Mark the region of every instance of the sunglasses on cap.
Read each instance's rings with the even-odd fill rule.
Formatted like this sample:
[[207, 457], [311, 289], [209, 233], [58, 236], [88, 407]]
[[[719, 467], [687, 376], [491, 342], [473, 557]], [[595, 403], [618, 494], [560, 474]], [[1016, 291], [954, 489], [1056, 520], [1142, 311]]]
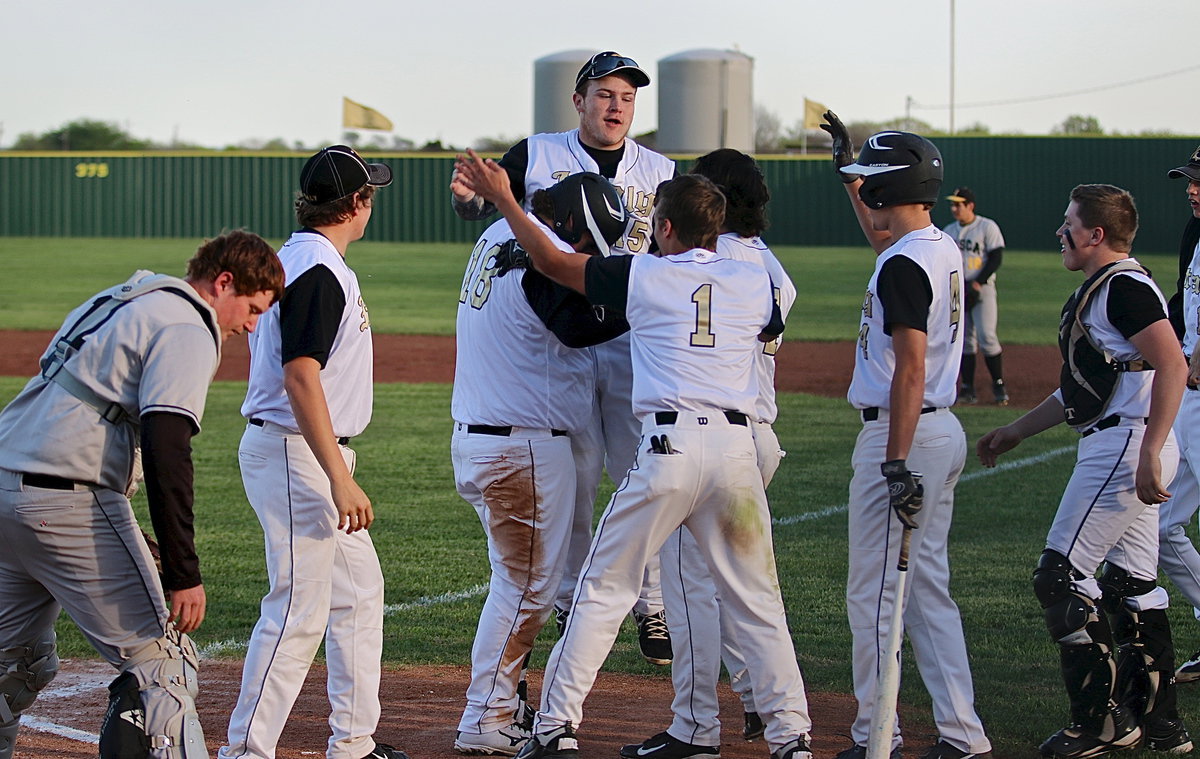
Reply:
[[628, 72], [635, 87], [646, 87], [650, 81], [649, 77], [638, 65], [636, 61], [631, 58], [620, 55], [614, 51], [606, 51], [595, 54], [581, 69], [577, 77], [576, 88], [586, 80], [599, 79], [623, 71]]

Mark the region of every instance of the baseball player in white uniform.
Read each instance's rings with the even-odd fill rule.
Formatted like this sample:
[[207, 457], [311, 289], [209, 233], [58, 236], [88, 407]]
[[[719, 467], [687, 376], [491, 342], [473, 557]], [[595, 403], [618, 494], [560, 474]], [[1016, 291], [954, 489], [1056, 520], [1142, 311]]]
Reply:
[[350, 147], [327, 147], [310, 158], [301, 171], [296, 216], [300, 226], [279, 251], [288, 284], [279, 305], [269, 310], [251, 341], [250, 380], [242, 412], [248, 421], [238, 453], [246, 494], [263, 528], [270, 589], [261, 602], [261, 616], [250, 637], [239, 697], [230, 719], [227, 744], [220, 749], [219, 759], [270, 759], [322, 638], [325, 642], [331, 715], [327, 759], [406, 759], [406, 754], [372, 738], [380, 716], [379, 687], [383, 632], [383, 576], [367, 529], [375, 517], [371, 502], [353, 479], [356, 457], [348, 442], [368, 425], [372, 408], [372, 345], [369, 318], [355, 274], [344, 261], [348, 245], [362, 237], [369, 222], [375, 189], [391, 183], [391, 169], [384, 164], [367, 164]]
[[[569, 435], [590, 424], [595, 375], [588, 346], [625, 332], [629, 326], [619, 315], [600, 320], [588, 300], [531, 269], [505, 269], [504, 257], [511, 256], [517, 243], [508, 222], [502, 219], [489, 227], [474, 247], [464, 275], [456, 322], [457, 356], [451, 411], [455, 421], [451, 449], [458, 493], [475, 508], [487, 536], [491, 578], [472, 650], [472, 676], [454, 747], [464, 754], [514, 755], [529, 736], [519, 695], [522, 664], [551, 612], [562, 575], [574, 512], [575, 470]], [[532, 219], [563, 251], [601, 254], [625, 234], [629, 218], [613, 185], [597, 173], [578, 173], [534, 194]]]
[[1004, 240], [998, 224], [993, 220], [975, 213], [976, 196], [970, 188], [960, 187], [945, 198], [950, 201], [951, 213], [955, 220], [943, 230], [956, 241], [961, 251], [965, 284], [964, 291], [965, 319], [960, 387], [958, 397], [960, 403], [974, 403], [978, 400], [975, 388], [976, 355], [981, 352], [992, 381], [993, 400], [998, 405], [1008, 405], [1008, 395], [1003, 376], [1002, 348], [996, 333], [998, 310], [995, 274], [1002, 263]]
[[1072, 724], [1049, 737], [1039, 748], [1043, 756], [1073, 759], [1136, 747], [1144, 740], [1147, 748], [1173, 753], [1189, 752], [1193, 745], [1176, 708], [1173, 647], [1167, 614], [1168, 593], [1157, 585], [1158, 505], [1170, 496], [1164, 485], [1175, 473], [1178, 455], [1171, 429], [1188, 371], [1165, 311], [1165, 301], [1147, 271], [1129, 253], [1137, 227], [1137, 212], [1130, 193], [1110, 185], [1081, 185], [1074, 188], [1059, 232], [1065, 269], [1082, 272], [1086, 279], [1064, 306], [1058, 337], [1064, 362], [1059, 389], [1031, 411], [1010, 424], [985, 434], [975, 448], [985, 467], [1028, 437], [1065, 422], [1081, 434], [1078, 457], [1033, 576], [1033, 589], [1044, 611], [1047, 629], [1059, 647]]
[[[861, 226], [878, 257], [863, 303], [854, 373], [847, 397], [864, 422], [853, 453], [854, 472], [849, 492], [849, 566], [846, 606], [854, 644], [853, 667], [858, 713], [850, 731], [855, 744], [839, 754], [839, 759], [860, 759], [865, 755], [899, 575], [895, 570], [903, 531], [913, 527], [903, 623], [931, 700], [940, 740], [922, 754], [925, 759], [961, 759], [988, 754], [992, 748], [974, 708], [973, 688], [959, 610], [949, 594], [947, 539], [953, 515], [954, 488], [964, 464], [966, 447], [963, 429], [952, 412], [961, 351], [962, 309], [962, 261], [954, 241], [931, 223], [929, 210], [937, 200], [943, 173], [940, 153], [930, 141], [909, 132], [882, 132], [870, 137], [854, 163], [849, 133], [831, 111], [824, 127], [834, 138], [834, 161]], [[893, 753], [902, 745], [899, 720], [894, 721]]]
[[626, 609], [635, 599], [645, 563], [681, 524], [686, 524], [708, 562], [746, 655], [758, 706], [767, 723], [766, 738], [775, 759], [811, 759], [807, 705], [779, 591], [769, 528], [770, 518], [749, 424], [758, 392], [753, 366], [760, 339], [771, 340], [783, 330], [769, 277], [761, 267], [717, 256], [714, 245], [724, 216], [724, 198], [710, 180], [690, 174], [660, 185], [653, 218], [659, 256], [576, 258], [559, 252], [525, 216], [512, 196], [502, 168], [473, 156], [458, 163], [473, 187], [499, 206], [539, 270], [560, 283], [586, 294], [592, 303], [622, 310], [631, 326], [634, 367], [633, 409], [644, 426], [636, 460], [603, 514], [582, 573], [565, 630], [548, 662], [534, 734], [517, 757], [574, 756], [578, 751], [574, 728], [582, 719], [582, 704], [613, 642]]
[[[638, 89], [649, 85], [650, 79], [633, 59], [609, 51], [596, 54], [580, 69], [572, 99], [581, 119], [579, 128], [566, 132], [537, 134], [515, 144], [498, 163], [507, 172], [514, 197], [527, 208], [536, 189], [547, 188], [564, 177], [582, 171], [600, 173], [616, 186], [633, 220], [625, 237], [612, 247], [611, 254], [640, 254], [651, 250], [649, 218], [657, 186], [676, 174], [674, 162], [628, 138]], [[557, 602], [560, 628], [589, 545], [597, 491], [605, 467], [614, 482], [619, 482], [633, 462], [641, 428], [631, 412], [632, 374], [628, 336], [593, 347], [596, 377], [596, 403], [590, 428], [572, 438], [577, 465], [578, 499], [568, 559]], [[657, 557], [651, 558], [640, 597], [633, 610], [639, 629], [639, 644], [646, 660], [658, 665], [670, 664], [671, 648], [662, 608]], [[484, 219], [497, 209], [461, 183], [451, 181], [453, 208], [464, 219]]]
[[[198, 656], [189, 636], [205, 617], [206, 598], [194, 545], [191, 438], [199, 432], [207, 391], [220, 360], [223, 339], [254, 328], [260, 316], [281, 295], [284, 275], [272, 248], [257, 235], [239, 230], [205, 242], [189, 262], [185, 279], [139, 270], [126, 282], [103, 291], [70, 313], [41, 359], [41, 370], [0, 414], [0, 667], [0, 758], [11, 759], [21, 716], [58, 671], [54, 625], [61, 609], [68, 613], [99, 653], [121, 673], [109, 687], [110, 703], [99, 738], [100, 759], [139, 756], [161, 759], [208, 759], [196, 708]], [[161, 579], [128, 501], [144, 468], [150, 515], [161, 550]]]
[[[1196, 614], [1200, 619], [1200, 554], [1184, 530], [1193, 521], [1200, 506], [1200, 441], [1196, 431], [1200, 421], [1200, 355], [1197, 350], [1197, 337], [1200, 333], [1200, 147], [1185, 164], [1168, 172], [1168, 178], [1187, 178], [1186, 195], [1192, 214], [1182, 236], [1178, 261], [1179, 274], [1175, 293], [1168, 303], [1168, 314], [1189, 365], [1188, 379], [1174, 427], [1180, 454], [1180, 464], [1175, 478], [1169, 487], [1172, 496], [1160, 506], [1160, 547], [1159, 566], [1193, 606]], [[1200, 680], [1200, 650], [1177, 668], [1176, 679], [1179, 683]]]
[[[672, 722], [668, 729], [638, 743], [622, 747], [621, 756], [639, 759], [653, 753], [656, 759], [682, 759], [719, 754], [720, 738], [717, 687], [722, 659], [730, 675], [731, 686], [744, 703], [743, 737], [750, 741], [761, 736], [765, 728], [758, 713], [741, 649], [737, 644], [715, 582], [689, 528], [681, 527], [667, 540], [661, 551], [663, 593], [675, 656], [671, 667], [675, 693]], [[761, 266], [768, 272], [775, 290], [775, 297], [785, 322], [797, 291], [777, 258], [759, 236], [766, 226], [765, 207], [771, 196], [754, 158], [733, 149], [719, 149], [699, 158], [691, 172], [711, 179], [726, 196], [726, 212], [716, 249], [720, 256]], [[781, 339], [759, 345], [753, 364], [759, 391], [750, 420], [764, 489], [770, 483], [783, 455], [772, 426], [778, 411], [775, 395], [775, 358]]]

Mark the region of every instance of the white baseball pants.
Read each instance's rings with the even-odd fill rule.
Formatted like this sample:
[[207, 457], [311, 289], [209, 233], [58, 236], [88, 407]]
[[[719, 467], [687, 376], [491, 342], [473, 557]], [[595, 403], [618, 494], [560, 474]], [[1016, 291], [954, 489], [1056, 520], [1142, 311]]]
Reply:
[[1200, 504], [1200, 427], [1200, 390], [1187, 389], [1184, 394], [1174, 428], [1180, 455], [1180, 464], [1174, 479], [1168, 489], [1172, 496], [1168, 501], [1159, 505], [1159, 566], [1193, 606], [1195, 615], [1200, 619], [1200, 554], [1185, 532], [1186, 527], [1195, 517]]

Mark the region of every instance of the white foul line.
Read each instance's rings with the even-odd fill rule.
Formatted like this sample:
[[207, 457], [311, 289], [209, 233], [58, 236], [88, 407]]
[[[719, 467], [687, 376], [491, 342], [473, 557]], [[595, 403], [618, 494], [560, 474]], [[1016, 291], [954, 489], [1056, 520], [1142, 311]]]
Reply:
[[[404, 611], [447, 604], [483, 595], [487, 592], [488, 585], [484, 583], [462, 590], [423, 597], [414, 601], [384, 605], [385, 618]], [[976, 470], [960, 477], [960, 484], [1025, 467], [1038, 464], [1074, 450], [1076, 446], [1064, 446], [1032, 456], [1003, 463], [993, 468]], [[65, 726], [26, 713], [21, 718], [21, 723], [24, 727], [87, 743], [98, 744], [100, 736]], [[846, 511], [849, 504], [841, 504], [806, 513], [773, 519], [772, 523], [777, 526], [785, 526], [832, 516]], [[247, 641], [228, 640], [211, 642], [200, 648], [201, 658], [211, 658], [217, 654], [245, 650], [248, 645]], [[98, 680], [98, 684], [80, 683], [46, 691], [40, 698], [45, 699], [61, 698], [90, 688], [103, 687], [104, 683]]]

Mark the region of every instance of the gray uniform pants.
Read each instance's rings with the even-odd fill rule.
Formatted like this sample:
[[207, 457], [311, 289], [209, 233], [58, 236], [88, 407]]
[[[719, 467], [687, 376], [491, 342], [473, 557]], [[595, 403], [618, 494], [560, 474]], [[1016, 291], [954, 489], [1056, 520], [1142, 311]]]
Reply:
[[984, 356], [994, 356], [1001, 353], [1002, 347], [997, 336], [997, 322], [998, 316], [997, 293], [994, 281], [981, 285], [978, 302], [966, 314], [964, 328], [963, 352], [969, 356], [981, 351]]
[[127, 499], [122, 494], [104, 489], [53, 490], [24, 486], [18, 473], [0, 469], [0, 610], [0, 648], [34, 645], [52, 628], [61, 608], [65, 609], [100, 655], [119, 668], [133, 653], [164, 636], [167, 610], [158, 574]]

